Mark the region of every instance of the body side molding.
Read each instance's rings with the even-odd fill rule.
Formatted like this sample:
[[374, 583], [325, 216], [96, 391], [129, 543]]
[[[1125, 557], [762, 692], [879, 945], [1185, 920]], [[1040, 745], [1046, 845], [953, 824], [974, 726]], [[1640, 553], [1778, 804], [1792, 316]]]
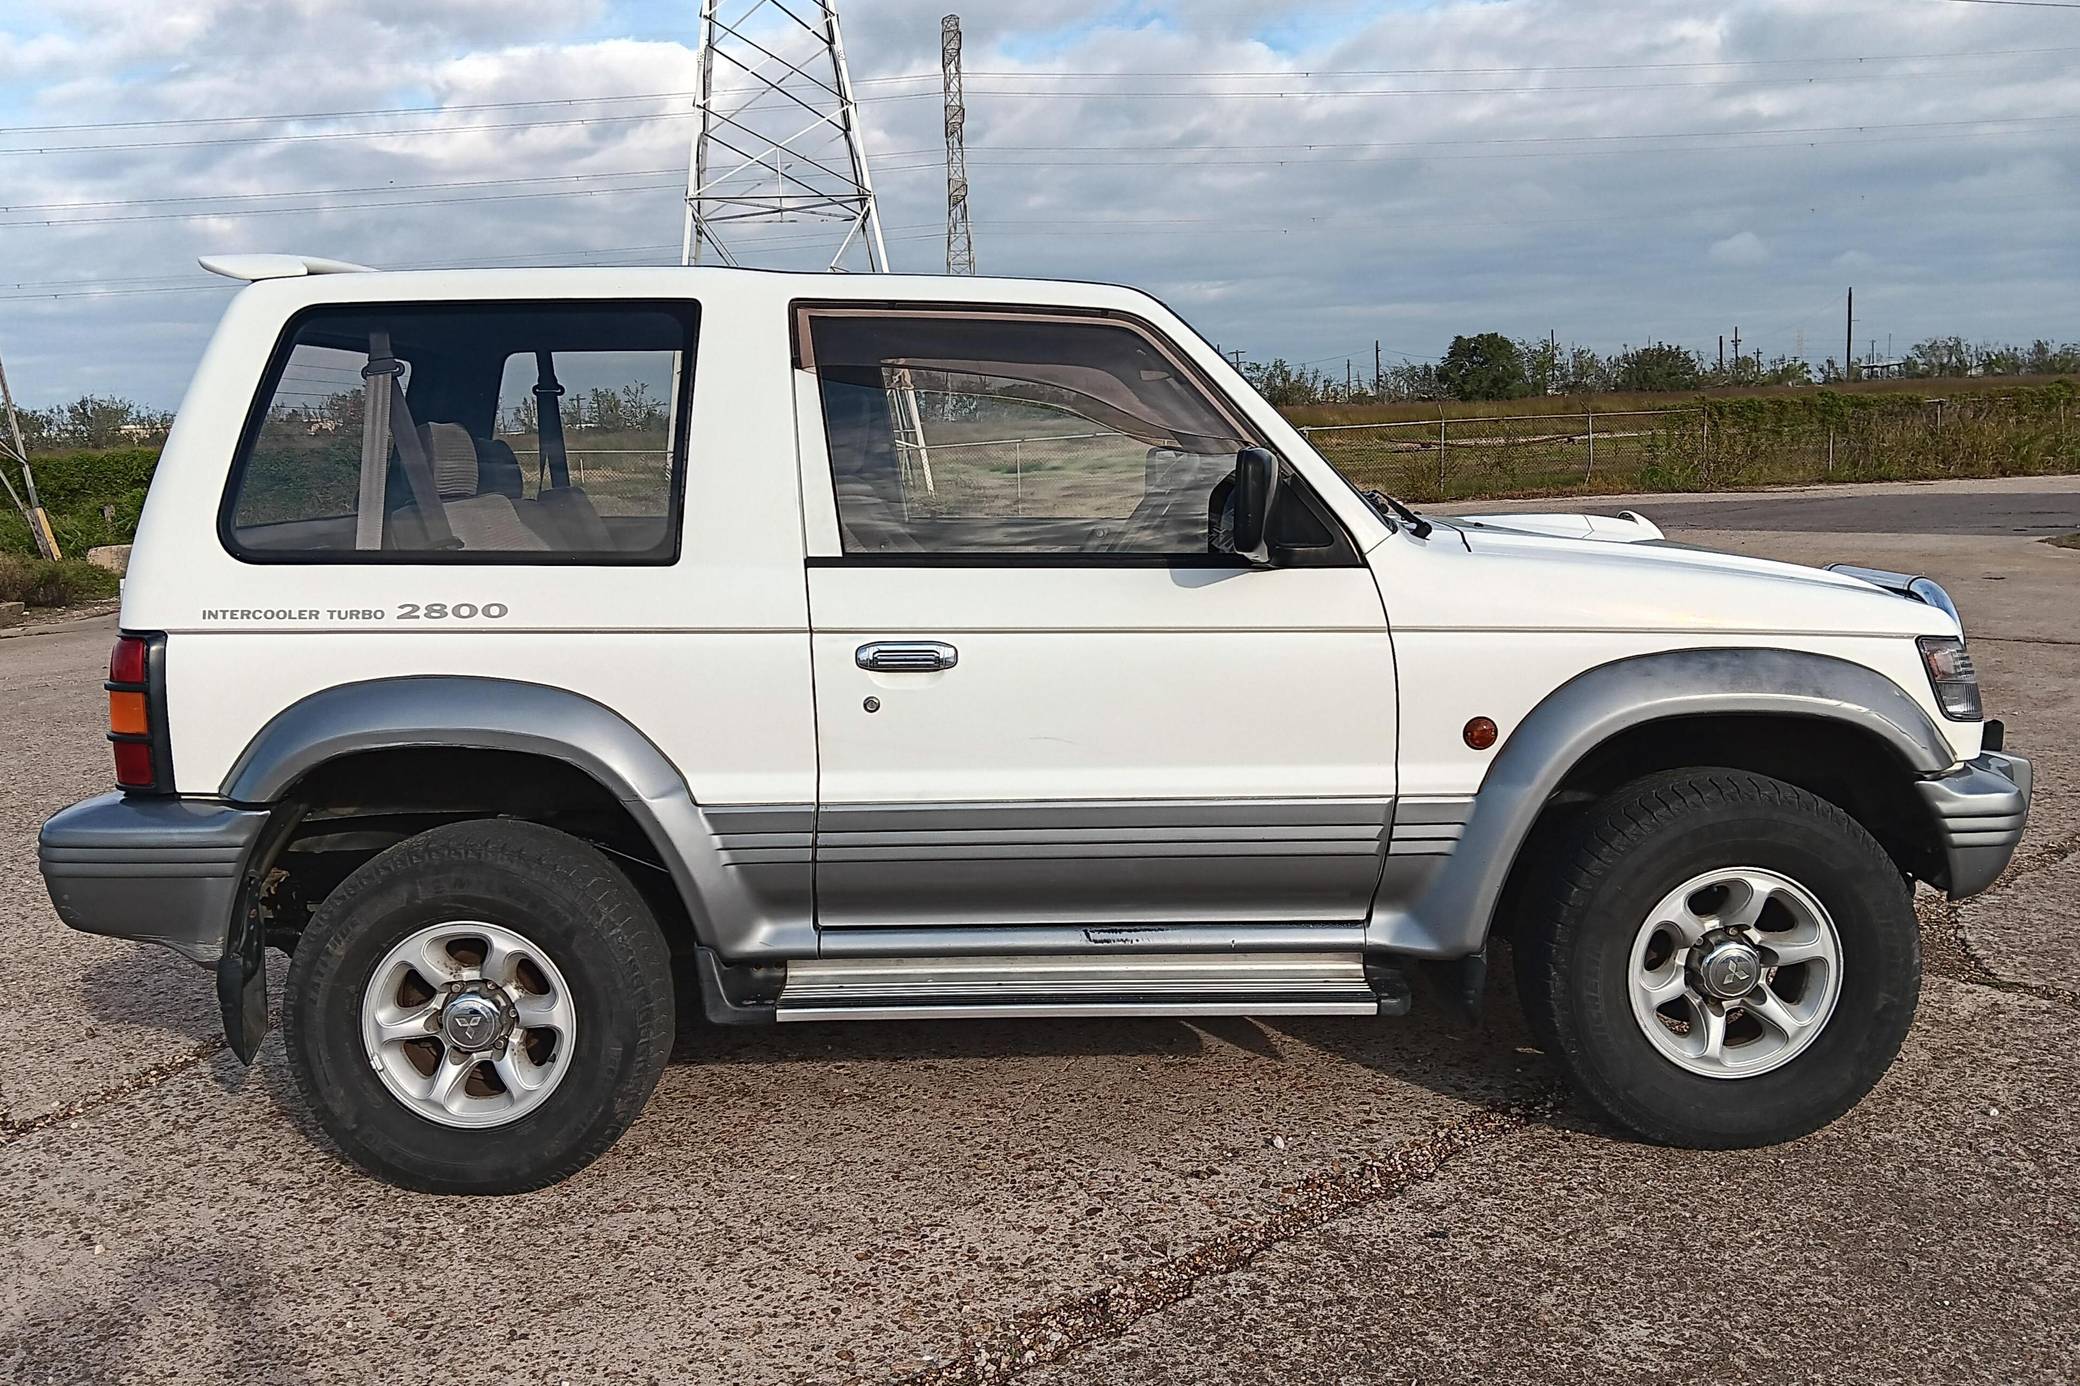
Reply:
[[330, 687], [296, 702], [273, 717], [248, 744], [222, 783], [222, 797], [239, 804], [271, 804], [282, 798], [304, 774], [342, 755], [418, 746], [504, 750], [540, 755], [570, 764], [606, 788], [629, 810], [671, 872], [700, 941], [733, 958], [814, 955], [815, 941], [808, 853], [794, 850], [810, 816], [805, 805], [716, 808], [717, 822], [696, 802], [682, 774], [648, 737], [616, 712], [583, 695], [546, 685], [485, 677], [436, 675], [387, 678]]
[[1584, 756], [1614, 735], [1644, 723], [1702, 715], [1747, 714], [1818, 718], [1876, 736], [1919, 778], [1941, 773], [1955, 762], [1950, 746], [1919, 705], [1892, 680], [1868, 667], [1831, 656], [1765, 647], [1670, 650], [1622, 659], [1584, 671], [1545, 697], [1510, 734], [1484, 779], [1455, 849], [1415, 900], [1376, 899], [1367, 931], [1367, 947], [1427, 957], [1452, 958], [1474, 954], [1484, 946], [1503, 885], [1532, 826], [1552, 793]]

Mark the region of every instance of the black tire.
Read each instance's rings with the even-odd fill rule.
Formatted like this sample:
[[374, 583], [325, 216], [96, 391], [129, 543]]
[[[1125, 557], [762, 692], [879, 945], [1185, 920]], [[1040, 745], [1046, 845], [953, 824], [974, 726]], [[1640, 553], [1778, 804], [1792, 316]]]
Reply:
[[[1893, 1062], [1912, 1022], [1920, 987], [1919, 937], [1907, 883], [1883, 848], [1841, 809], [1795, 786], [1761, 775], [1722, 768], [1661, 773], [1626, 784], [1589, 809], [1546, 863], [1538, 888], [1528, 895], [1516, 948], [1519, 991], [1532, 1031], [1580, 1097], [1610, 1122], [1649, 1142], [1715, 1150], [1771, 1145], [1820, 1129], [1852, 1108]], [[1688, 1071], [1655, 1049], [1632, 1012], [1629, 974], [1636, 931], [1664, 896], [1699, 874], [1734, 865], [1761, 867], [1789, 877], [1817, 897], [1835, 925], [1841, 952], [1841, 990], [1832, 1015], [1811, 1043], [1779, 1067], [1749, 1076], [1711, 1077]]]
[[[283, 1004], [285, 1040], [297, 1087], [334, 1143], [360, 1168], [395, 1185], [431, 1193], [498, 1194], [544, 1187], [564, 1179], [602, 1154], [637, 1117], [662, 1072], [674, 1034], [670, 952], [654, 920], [634, 888], [603, 854], [572, 836], [537, 824], [485, 819], [434, 828], [389, 848], [354, 871], [320, 906], [292, 958]], [[567, 1073], [534, 1109], [507, 1124], [477, 1129], [444, 1126], [413, 1111], [373, 1073], [361, 1033], [361, 998], [379, 962], [393, 947], [426, 925], [457, 919], [486, 920], [518, 930], [550, 956], [563, 975], [578, 1017]]]

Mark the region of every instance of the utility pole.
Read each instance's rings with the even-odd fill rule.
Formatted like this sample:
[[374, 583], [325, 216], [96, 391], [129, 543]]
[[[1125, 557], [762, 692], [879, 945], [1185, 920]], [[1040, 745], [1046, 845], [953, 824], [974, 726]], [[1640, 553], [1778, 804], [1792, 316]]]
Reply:
[[1353, 368], [1351, 358], [1346, 358], [1346, 386], [1344, 398], [1344, 403], [1349, 403], [1352, 397], [1353, 389]]
[[1855, 379], [1855, 368], [1853, 358], [1853, 332], [1854, 326], [1853, 303], [1853, 285], [1848, 289], [1845, 316], [1845, 343], [1843, 363], [1844, 380], [1851, 380]]
[[942, 69], [947, 187], [946, 273], [972, 275], [976, 273], [968, 206], [968, 182], [965, 169], [964, 136], [965, 113], [961, 61], [962, 39], [959, 15], [950, 13], [942, 18]]
[[1732, 334], [1733, 340], [1734, 356], [1737, 364], [1740, 358], [1740, 330], [1737, 324]]
[[1375, 339], [1375, 366], [1373, 386], [1373, 393], [1375, 400], [1383, 399], [1383, 373], [1380, 341]]
[[1725, 368], [1725, 335], [1721, 333], [1718, 338], [1718, 350], [1717, 355], [1719, 372], [1723, 375]]
[[38, 551], [43, 558], [54, 560], [63, 556], [37, 493], [11, 390], [6, 377], [4, 362], [0, 362], [0, 406], [4, 406], [8, 428], [7, 438], [0, 441], [0, 460], [20, 468], [27, 500], [16, 489], [5, 468], [0, 466], [0, 481], [4, 481], [9, 495], [27, 523]]

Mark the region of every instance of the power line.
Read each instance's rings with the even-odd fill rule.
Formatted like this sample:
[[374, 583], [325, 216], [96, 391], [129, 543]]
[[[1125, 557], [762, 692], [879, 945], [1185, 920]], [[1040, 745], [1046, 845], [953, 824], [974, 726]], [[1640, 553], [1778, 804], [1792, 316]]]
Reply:
[[217, 219], [342, 211], [358, 212], [438, 205], [496, 203], [580, 197], [598, 197], [675, 187], [677, 182], [651, 182], [622, 187], [586, 187], [524, 193], [402, 199], [348, 203], [325, 203], [287, 207], [262, 207], [223, 211], [204, 208], [175, 212], [158, 212], [89, 217], [0, 221], [0, 229], [45, 228], [208, 218]]
[[[1884, 62], [1940, 61], [2065, 53], [2075, 51], [2072, 47], [2038, 47], [2034, 48], [1856, 56], [1658, 61], [1579, 64], [1533, 64], [1474, 67], [1429, 67], [1360, 69], [1098, 70], [1002, 70], [973, 72], [973, 76], [989, 78], [1097, 78], [1144, 79], [1172, 77], [1204, 78], [1355, 77], [1359, 76], [1498, 75], [1511, 73], [1697, 69], [1730, 67], [1839, 65]], [[898, 82], [909, 78], [867, 79]]]
[[0, 150], [0, 156], [38, 155], [147, 150], [356, 139], [379, 139], [434, 134], [463, 134], [485, 131], [603, 125], [653, 120], [680, 120], [697, 113], [691, 110], [650, 112], [550, 120], [409, 127], [364, 131], [325, 131], [262, 135], [229, 136], [167, 141], [139, 141], [85, 145], [40, 146]]
[[185, 127], [204, 125], [309, 121], [411, 115], [435, 115], [461, 111], [484, 111], [651, 100], [693, 99], [698, 93], [689, 89], [677, 91], [584, 97], [568, 97], [385, 108], [361, 108], [313, 112], [266, 113], [241, 115], [178, 117], [64, 124], [16, 125], [7, 127], [5, 133], [68, 133], [85, 131]]
[[1782, 127], [1689, 131], [1657, 131], [1623, 134], [1483, 137], [1468, 139], [1429, 139], [1399, 142], [1206, 144], [1165, 146], [1039, 145], [984, 145], [980, 152], [1131, 152], [1135, 153], [1198, 152], [1243, 152], [1285, 149], [1363, 149], [1452, 147], [1515, 144], [1539, 144], [1843, 133], [1861, 131], [1912, 130], [1999, 124], [2028, 124], [2065, 121], [2080, 118], [2080, 111], [2072, 114], [1909, 122], [1870, 122], [1846, 125]]
[[[1375, 208], [1283, 223], [1267, 224], [1238, 223], [1226, 217], [1184, 218], [1125, 218], [1108, 221], [1081, 219], [1017, 219], [980, 221], [976, 224], [1007, 240], [1036, 239], [1058, 241], [1064, 228], [1082, 237], [1210, 235], [1283, 235], [1349, 220], [1375, 221], [1380, 214]], [[1485, 230], [1603, 225], [1637, 222], [1631, 213], [1585, 218], [1484, 219], [1423, 222], [1427, 229]], [[69, 299], [234, 289], [235, 285], [220, 281], [202, 281], [164, 288], [102, 288], [91, 285], [65, 292], [0, 293], [0, 301]], [[547, 256], [539, 252], [533, 254], [399, 265], [400, 270], [482, 268], [500, 260], [535, 267]], [[891, 242], [921, 242], [943, 236], [942, 223], [910, 223], [889, 228]], [[1972, 208], [2001, 208], [2006, 211], [2070, 207], [2069, 202], [2043, 202], [2026, 199], [1981, 199]], [[762, 248], [785, 248], [817, 245], [824, 237], [796, 233], [759, 239], [754, 243]], [[576, 253], [589, 258], [635, 254], [653, 256], [677, 247], [662, 245]]]
[[[1009, 80], [1096, 79], [1143, 80], [1153, 78], [1303, 80], [1382, 76], [1469, 76], [1519, 73], [1684, 70], [1740, 67], [1854, 65], [1874, 63], [1946, 61], [2067, 54], [2080, 50], [2071, 46], [1815, 57], [1654, 61], [1618, 63], [1494, 65], [1490, 66], [1264, 70], [992, 70], [968, 75]], [[9, 126], [6, 133], [17, 135], [388, 117], [696, 98], [698, 92], [689, 89], [614, 95], [555, 97], [452, 104], [261, 113]], [[922, 71], [857, 79], [855, 87], [915, 83], [941, 78], [938, 72]], [[760, 87], [718, 88], [717, 95], [760, 91]]]
[[236, 202], [285, 198], [444, 190], [461, 188], [524, 185], [584, 181], [613, 178], [658, 176], [679, 172], [675, 166], [666, 168], [510, 178], [459, 180], [414, 184], [388, 184], [233, 194], [201, 194], [16, 205], [0, 204], [0, 214], [8, 215], [39, 211], [65, 211], [196, 202]]
[[[1704, 82], [1605, 83], [1552, 86], [1413, 87], [1315, 90], [1264, 90], [1082, 91], [1039, 88], [986, 88], [987, 94], [1046, 99], [1115, 100], [1168, 99], [1344, 99], [1405, 96], [1538, 95], [1679, 89], [1711, 90], [1753, 86], [1820, 85], [1842, 82], [1929, 80], [1978, 80], [1971, 74], [1917, 73], [1871, 74], [1846, 73], [1823, 77], [1743, 78]], [[403, 137], [526, 129], [562, 128], [686, 119], [699, 113], [690, 109], [590, 115], [553, 119], [395, 127], [375, 130], [319, 131], [211, 136], [177, 140], [153, 140], [0, 148], [0, 157], [33, 156]], [[626, 97], [566, 98], [543, 102], [492, 103], [446, 108], [393, 108], [393, 113], [439, 114], [446, 110], [493, 109], [534, 105], [635, 100], [686, 99], [686, 93], [660, 93]], [[940, 92], [920, 92], [856, 98], [863, 103], [944, 98]], [[322, 116], [224, 117], [228, 121], [293, 120], [327, 118]], [[75, 128], [151, 128], [145, 121]], [[755, 105], [741, 108], [735, 114], [785, 108]], [[30, 132], [34, 127], [17, 127], [17, 132]]]
[[[1192, 166], [1159, 155], [1298, 152], [1311, 155], [1326, 152], [1493, 147], [1544, 149], [1558, 145], [1601, 144], [1635, 145], [1638, 141], [1754, 138], [2013, 126], [2034, 128], [2080, 120], [2076, 115], [1998, 117], [1964, 120], [1631, 133], [1478, 138], [1451, 140], [1213, 144], [1146, 146], [1087, 144], [989, 145], [976, 150], [977, 162], [1002, 167]], [[483, 188], [594, 183], [613, 180], [677, 176], [681, 171], [676, 166], [561, 175], [318, 188], [232, 194], [197, 194], [0, 206], [0, 215], [207, 203], [216, 205], [149, 217], [91, 219], [58, 217], [0, 223], [17, 227], [88, 224], [98, 220], [137, 220], [243, 216], [253, 213], [224, 205], [303, 198], [374, 195]], [[1037, 153], [1131, 155], [1129, 159], [1114, 161], [1079, 158], [1057, 161], [991, 157]], [[1255, 161], [1223, 159], [1221, 165], [1366, 162], [1358, 159], [1296, 158]], [[889, 152], [886, 160], [932, 160], [940, 151], [921, 149]], [[394, 200], [362, 205], [405, 206], [497, 198]], [[939, 167], [931, 162], [883, 166], [900, 173]], [[1719, 145], [1721, 153], [1792, 145]], [[1642, 152], [1710, 152], [1692, 145], [1669, 151], [1614, 150], [1627, 156]], [[1952, 138], [2000, 136], [2027, 131], [1995, 129]], [[1881, 144], [1905, 142], [1873, 137], [1838, 143]], [[1562, 150], [1577, 158], [1591, 151]], [[571, 196], [591, 192], [590, 186], [577, 188]], [[285, 210], [334, 210], [315, 206]]]
[[[1938, 80], [1984, 81], [1983, 74], [1951, 73], [1846, 73], [1827, 76], [1736, 78], [1716, 81], [1620, 83], [1520, 86], [1415, 87], [1307, 90], [1211, 90], [1199, 88], [1164, 91], [1082, 91], [1039, 88], [1025, 89], [992, 86], [979, 89], [985, 94], [1031, 98], [1064, 98], [1116, 100], [1137, 99], [1330, 99], [1411, 96], [1505, 95], [1538, 95], [1673, 90], [1721, 90], [1752, 87], [1821, 86], [1839, 83]], [[903, 94], [861, 98], [881, 102], [916, 99]]]

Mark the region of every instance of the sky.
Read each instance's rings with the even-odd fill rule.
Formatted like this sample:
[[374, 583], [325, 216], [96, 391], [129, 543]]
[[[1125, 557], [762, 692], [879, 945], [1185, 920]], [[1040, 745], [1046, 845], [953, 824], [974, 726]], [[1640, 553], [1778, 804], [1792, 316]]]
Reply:
[[[976, 262], [983, 273], [1121, 281], [1153, 291], [1224, 347], [1331, 370], [1439, 356], [1455, 333], [1554, 334], [1603, 351], [1664, 339], [1713, 355], [1722, 333], [1765, 355], [1839, 356], [1845, 288], [1855, 286], [1857, 353], [1954, 333], [1975, 340], [2080, 340], [2080, 5], [1944, 0], [1496, 0], [966, 3], [967, 140]], [[173, 407], [233, 286], [196, 268], [199, 254], [281, 250], [386, 266], [677, 262], [694, 91], [697, 0], [10, 0], [0, 8], [0, 351], [20, 402], [41, 407], [92, 392]], [[893, 269], [938, 273], [945, 259], [938, 23], [950, 0], [840, 5]], [[744, 227], [744, 262], [810, 268], [819, 226]]]

